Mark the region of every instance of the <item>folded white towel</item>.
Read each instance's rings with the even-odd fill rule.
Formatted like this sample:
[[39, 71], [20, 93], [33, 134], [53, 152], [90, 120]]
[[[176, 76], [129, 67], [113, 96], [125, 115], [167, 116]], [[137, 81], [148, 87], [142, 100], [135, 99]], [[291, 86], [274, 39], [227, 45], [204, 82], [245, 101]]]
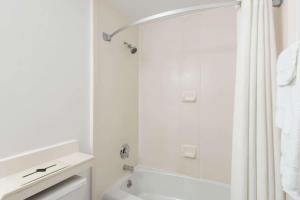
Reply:
[[299, 81], [300, 75], [300, 40], [284, 51], [280, 56], [278, 61], [277, 80], [277, 124], [280, 129], [281, 127], [282, 134], [281, 141], [281, 165], [282, 185], [284, 190], [296, 199], [300, 199], [300, 79]]
[[294, 81], [296, 77], [298, 63], [299, 45], [300, 47], [299, 42], [297, 42], [286, 50], [282, 52], [278, 61], [278, 66], [277, 81], [277, 85], [280, 86], [284, 86], [289, 85], [294, 82]]

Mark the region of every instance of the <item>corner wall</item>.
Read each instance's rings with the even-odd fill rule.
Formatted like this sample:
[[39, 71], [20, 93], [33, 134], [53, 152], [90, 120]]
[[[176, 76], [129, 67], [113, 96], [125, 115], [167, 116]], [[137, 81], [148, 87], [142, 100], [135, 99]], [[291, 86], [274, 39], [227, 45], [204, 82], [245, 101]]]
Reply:
[[282, 1], [284, 2], [280, 8], [274, 8], [275, 25], [276, 29], [278, 45], [278, 48], [279, 52], [286, 48], [293, 43], [300, 39], [300, 1], [298, 0], [286, 0]]
[[[112, 7], [108, 1], [100, 0], [95, 0], [95, 51], [94, 104], [94, 122], [93, 149], [96, 160], [93, 195], [95, 199], [99, 199], [105, 189], [109, 188], [117, 180], [125, 174], [122, 169], [122, 164], [137, 164], [138, 116], [138, 54], [132, 55], [129, 50], [123, 43], [125, 41], [134, 45], [138, 44], [138, 34], [137, 29], [130, 29], [116, 35], [111, 42], [105, 42], [102, 38], [102, 32], [111, 32], [120, 27], [128, 23], [127, 17], [123, 15]], [[126, 160], [120, 159], [120, 148], [123, 143], [127, 143], [131, 146], [130, 154], [130, 158]]]

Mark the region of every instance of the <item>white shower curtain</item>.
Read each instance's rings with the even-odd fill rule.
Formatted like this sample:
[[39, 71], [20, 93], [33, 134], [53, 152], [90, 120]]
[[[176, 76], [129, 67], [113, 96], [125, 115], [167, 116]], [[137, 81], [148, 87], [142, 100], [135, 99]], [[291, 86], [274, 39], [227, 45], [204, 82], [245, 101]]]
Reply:
[[274, 119], [275, 91], [276, 50], [272, 8], [272, 0], [242, 0], [242, 5], [238, 12], [238, 40], [235, 105], [234, 117], [232, 167], [231, 194], [231, 200], [280, 200], [284, 199], [280, 184], [279, 165], [279, 156], [280, 152], [278, 131], [275, 127]]

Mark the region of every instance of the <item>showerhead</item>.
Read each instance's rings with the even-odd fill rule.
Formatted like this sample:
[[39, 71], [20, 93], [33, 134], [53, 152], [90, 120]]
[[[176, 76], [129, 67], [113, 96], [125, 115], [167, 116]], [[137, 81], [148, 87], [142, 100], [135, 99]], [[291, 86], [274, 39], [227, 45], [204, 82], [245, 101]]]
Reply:
[[127, 43], [128, 42], [124, 42], [124, 46], [125, 44], [130, 50], [131, 54], [135, 54], [137, 52], [137, 48], [133, 46], [132, 45]]

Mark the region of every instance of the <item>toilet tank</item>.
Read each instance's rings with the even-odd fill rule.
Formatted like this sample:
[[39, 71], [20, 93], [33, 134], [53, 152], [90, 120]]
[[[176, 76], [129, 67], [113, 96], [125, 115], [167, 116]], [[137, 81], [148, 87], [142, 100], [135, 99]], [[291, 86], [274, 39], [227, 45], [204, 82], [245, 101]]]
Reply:
[[77, 176], [77, 175], [69, 178], [64, 181], [49, 188], [33, 196], [26, 199], [27, 200], [86, 200], [87, 194], [89, 192], [87, 184], [87, 178], [85, 177]]

